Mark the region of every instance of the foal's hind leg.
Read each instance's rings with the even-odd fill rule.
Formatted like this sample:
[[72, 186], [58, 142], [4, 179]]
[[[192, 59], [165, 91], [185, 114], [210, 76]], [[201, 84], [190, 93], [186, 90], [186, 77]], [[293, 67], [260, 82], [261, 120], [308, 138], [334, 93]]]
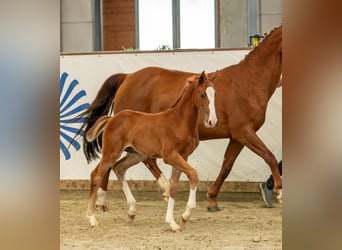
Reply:
[[92, 170], [91, 176], [91, 180], [90, 191], [88, 207], [86, 215], [89, 220], [91, 226], [97, 226], [98, 224], [94, 214], [94, 210], [96, 195], [96, 193], [99, 187], [104, 176], [110, 167], [112, 161], [110, 160], [116, 161], [116, 159], [120, 156], [118, 155], [112, 158], [104, 157], [103, 156], [99, 163], [93, 171]]
[[107, 173], [105, 174], [99, 187], [97, 193], [97, 199], [95, 205], [95, 209], [103, 212], [108, 211], [108, 208], [106, 202], [106, 196], [108, 184], [109, 177], [111, 169], [108, 169]]
[[[169, 192], [170, 186], [169, 180], [165, 177], [159, 168], [156, 162], [156, 159], [152, 158], [148, 158], [143, 161], [143, 162], [157, 180], [157, 181], [160, 186], [162, 190], [164, 190], [163, 196], [165, 201], [167, 201], [169, 196]], [[109, 177], [110, 173], [110, 168], [107, 173], [105, 175], [97, 192], [97, 199], [95, 204], [95, 208], [96, 210], [105, 211], [103, 212], [108, 211], [108, 207], [106, 203], [106, 196]]]
[[130, 189], [126, 179], [125, 176], [126, 170], [132, 166], [146, 159], [147, 158], [137, 153], [127, 153], [127, 155], [118, 161], [112, 168], [116, 175], [118, 179], [122, 184], [122, 188], [126, 198], [129, 209], [128, 210], [128, 216], [130, 220], [134, 220], [136, 213], [136, 201]]

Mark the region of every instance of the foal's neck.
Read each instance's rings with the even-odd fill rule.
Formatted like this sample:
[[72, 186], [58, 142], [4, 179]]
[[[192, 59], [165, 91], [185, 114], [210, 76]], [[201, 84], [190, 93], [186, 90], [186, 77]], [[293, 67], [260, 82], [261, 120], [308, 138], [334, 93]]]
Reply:
[[189, 125], [190, 129], [194, 130], [196, 126], [197, 127], [198, 123], [199, 111], [195, 104], [194, 105], [193, 94], [194, 92], [196, 87], [195, 83], [193, 83], [186, 87], [181, 96], [172, 107], [173, 112], [175, 113], [179, 116], [182, 121]]

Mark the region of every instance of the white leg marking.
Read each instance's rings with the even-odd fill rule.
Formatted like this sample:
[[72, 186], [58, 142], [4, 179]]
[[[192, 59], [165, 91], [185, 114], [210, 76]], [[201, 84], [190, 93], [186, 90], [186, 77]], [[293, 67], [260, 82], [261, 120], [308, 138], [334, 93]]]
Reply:
[[95, 204], [98, 205], [103, 206], [101, 205], [106, 206], [106, 193], [108, 193], [101, 188], [100, 186], [97, 192], [97, 200]]
[[277, 191], [278, 195], [277, 194], [277, 199], [279, 203], [282, 203], [282, 189], [278, 189]]
[[122, 183], [123, 187], [123, 191], [126, 197], [127, 203], [129, 207], [128, 214], [131, 215], [135, 215], [136, 213], [136, 201], [131, 191], [125, 178], [124, 177]]
[[173, 215], [175, 201], [174, 199], [170, 197], [168, 201], [168, 203], [166, 217], [165, 221], [169, 224], [172, 230], [173, 231], [177, 231], [181, 229], [179, 225], [175, 222]]
[[207, 125], [210, 127], [214, 127], [216, 125], [217, 121], [215, 105], [215, 91], [213, 87], [207, 87], [206, 91], [209, 101], [209, 111], [210, 109], [209, 118], [210, 124]]
[[183, 220], [186, 221], [190, 218], [192, 211], [192, 209], [196, 208], [196, 193], [197, 187], [196, 187], [192, 190], [190, 190], [189, 197], [186, 208], [185, 212], [182, 215]]
[[98, 226], [98, 221], [96, 219], [94, 214], [89, 216], [87, 214], [87, 217], [89, 221], [91, 226]]
[[158, 183], [164, 191], [163, 196], [168, 197], [169, 195], [170, 183], [162, 173], [161, 175], [158, 179]]

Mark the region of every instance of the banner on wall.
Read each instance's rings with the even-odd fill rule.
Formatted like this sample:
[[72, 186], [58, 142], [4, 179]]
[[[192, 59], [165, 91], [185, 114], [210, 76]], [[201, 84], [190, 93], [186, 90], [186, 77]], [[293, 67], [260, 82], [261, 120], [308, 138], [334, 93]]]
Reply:
[[[161, 52], [139, 53], [95, 54], [73, 55], [60, 55], [60, 179], [89, 179], [90, 173], [95, 167], [98, 161], [88, 164], [83, 154], [82, 145], [82, 139], [78, 136], [74, 142], [72, 139], [82, 123], [82, 119], [77, 120], [73, 119], [88, 107], [93, 100], [104, 81], [111, 75], [115, 73], [131, 73], [148, 66], [157, 66], [166, 68], [199, 73], [204, 70], [209, 73], [239, 62], [248, 54], [249, 50], [227, 50], [225, 51]], [[189, 158], [189, 163], [196, 168], [201, 181], [214, 181], [219, 173], [222, 163], [225, 150], [228, 144], [228, 138], [218, 140], [201, 141], [199, 146]], [[278, 88], [270, 100], [267, 111], [265, 124], [257, 133], [275, 155], [277, 159], [281, 160], [282, 142], [282, 89]], [[270, 174], [269, 168], [261, 158], [245, 147], [238, 157], [227, 181], [264, 181]], [[138, 164], [127, 171], [126, 178], [134, 180], [155, 180], [152, 175], [143, 164]], [[161, 169], [166, 176], [170, 176], [171, 167], [158, 160]], [[186, 176], [182, 175], [180, 180], [187, 180]], [[110, 179], [117, 179], [113, 173]]]

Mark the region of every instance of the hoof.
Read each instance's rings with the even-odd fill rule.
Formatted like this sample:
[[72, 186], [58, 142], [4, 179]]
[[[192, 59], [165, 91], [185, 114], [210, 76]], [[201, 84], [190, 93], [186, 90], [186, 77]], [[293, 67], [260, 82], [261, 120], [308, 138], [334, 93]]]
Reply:
[[99, 226], [99, 222], [97, 221], [96, 221], [90, 225], [92, 226], [90, 227], [98, 227]]
[[209, 205], [207, 208], [208, 212], [217, 212], [222, 210], [217, 206], [213, 206], [209, 207]]
[[282, 197], [277, 197], [277, 200], [279, 204], [282, 204], [282, 200], [283, 202]]
[[167, 195], [163, 195], [163, 200], [166, 202], [168, 202], [169, 198], [169, 196]]
[[128, 217], [129, 221], [134, 221], [135, 215], [132, 215], [128, 214]]
[[94, 215], [90, 215], [92, 216], [87, 216], [88, 219], [90, 223], [91, 227], [98, 227], [99, 225], [99, 224]]
[[282, 204], [282, 189], [278, 189], [280, 190], [277, 190], [278, 194], [277, 197], [278, 203]]
[[182, 223], [184, 223], [184, 225], [187, 221], [182, 215], [181, 218]]
[[172, 230], [174, 234], [175, 233], [181, 233], [182, 231], [182, 229], [180, 228], [179, 228]]
[[101, 211], [105, 212], [109, 210], [107, 206], [108, 205], [95, 205], [95, 210], [100, 211]]

